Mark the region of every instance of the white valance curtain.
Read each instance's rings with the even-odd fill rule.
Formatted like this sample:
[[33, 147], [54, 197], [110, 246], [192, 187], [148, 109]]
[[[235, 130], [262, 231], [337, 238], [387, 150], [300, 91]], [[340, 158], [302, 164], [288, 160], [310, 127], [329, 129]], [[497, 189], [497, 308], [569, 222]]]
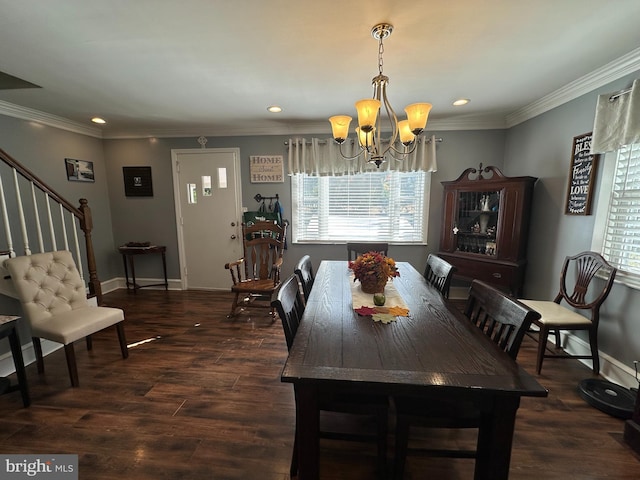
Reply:
[[[323, 139], [313, 138], [309, 140], [302, 138], [290, 139], [288, 143], [288, 175], [303, 173], [314, 176], [336, 176], [375, 171], [400, 171], [404, 172], [419, 171], [432, 172], [437, 171], [436, 154], [436, 140], [434, 135], [429, 138], [418, 137], [416, 149], [402, 160], [395, 160], [389, 153], [385, 162], [377, 169], [375, 165], [365, 162], [362, 155], [350, 160], [344, 159], [340, 153], [340, 146], [331, 139]], [[346, 155], [354, 155], [359, 148], [355, 140], [349, 139], [343, 144], [343, 149]]]
[[629, 92], [603, 94], [598, 97], [594, 123], [591, 153], [596, 154], [616, 150], [625, 145], [640, 143], [640, 79], [636, 79]]

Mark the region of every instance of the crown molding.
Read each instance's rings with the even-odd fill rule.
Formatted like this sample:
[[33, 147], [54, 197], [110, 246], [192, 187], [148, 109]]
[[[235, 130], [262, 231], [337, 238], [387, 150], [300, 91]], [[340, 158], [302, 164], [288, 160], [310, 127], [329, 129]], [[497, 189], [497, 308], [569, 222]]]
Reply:
[[40, 111], [2, 101], [0, 101], [0, 114], [15, 118], [36, 122], [60, 129], [84, 135], [98, 138], [102, 138], [102, 131], [98, 128], [89, 127], [58, 116], [53, 115]]
[[544, 113], [605, 85], [619, 79], [640, 69], [640, 47], [625, 55], [572, 82], [544, 97], [506, 116], [506, 128], [510, 128]]

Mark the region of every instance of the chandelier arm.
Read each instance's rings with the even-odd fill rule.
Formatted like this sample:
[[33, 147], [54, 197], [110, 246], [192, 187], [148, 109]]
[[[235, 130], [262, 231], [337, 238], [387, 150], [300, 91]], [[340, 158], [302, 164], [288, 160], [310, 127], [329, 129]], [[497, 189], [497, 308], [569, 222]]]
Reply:
[[363, 154], [366, 150], [360, 146], [358, 146], [359, 150], [356, 154], [352, 156], [346, 155], [343, 151], [343, 146], [344, 142], [339, 144], [339, 151], [341, 155], [344, 159], [351, 160], [352, 160], [358, 157]]

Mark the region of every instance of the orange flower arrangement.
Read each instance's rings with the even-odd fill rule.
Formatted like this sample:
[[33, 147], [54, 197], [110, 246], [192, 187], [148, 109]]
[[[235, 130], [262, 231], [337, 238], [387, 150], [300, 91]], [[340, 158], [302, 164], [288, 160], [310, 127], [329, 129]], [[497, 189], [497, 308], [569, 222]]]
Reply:
[[386, 256], [379, 252], [371, 251], [358, 256], [354, 261], [349, 261], [348, 267], [354, 272], [355, 280], [358, 280], [362, 283], [370, 283], [375, 280], [375, 284], [384, 280], [386, 282], [390, 278], [396, 277], [400, 275], [393, 258]]

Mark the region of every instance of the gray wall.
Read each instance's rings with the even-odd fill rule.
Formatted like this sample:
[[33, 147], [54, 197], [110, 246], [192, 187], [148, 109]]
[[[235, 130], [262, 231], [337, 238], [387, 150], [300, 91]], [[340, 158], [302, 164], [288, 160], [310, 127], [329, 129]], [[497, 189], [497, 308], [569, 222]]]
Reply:
[[[171, 149], [200, 148], [196, 137], [188, 138], [141, 139], [131, 140], [105, 140], [104, 145], [113, 221], [114, 240], [117, 245], [132, 241], [146, 241], [167, 246], [167, 266], [169, 278], [179, 278], [178, 251], [172, 177]], [[503, 166], [505, 132], [500, 130], [464, 131], [436, 132], [444, 141], [437, 145], [438, 169], [432, 176], [432, 189], [430, 203], [428, 246], [393, 246], [390, 252], [396, 260], [408, 261], [422, 271], [428, 253], [436, 251], [439, 243], [442, 197], [441, 181], [457, 178], [465, 168], [478, 166], [481, 161], [484, 165]], [[291, 209], [290, 178], [286, 177], [284, 183], [262, 184], [252, 184], [249, 180], [249, 157], [253, 155], [283, 155], [287, 159], [286, 136], [259, 136], [255, 137], [209, 137], [206, 148], [221, 148], [236, 147], [240, 149], [243, 205], [250, 210], [257, 209], [259, 204], [252, 198], [258, 193], [264, 196], [278, 195], [285, 210], [284, 217], [290, 219]], [[289, 241], [282, 275], [291, 274], [298, 259], [305, 254], [311, 255], [316, 269], [321, 259], [346, 259], [346, 249], [344, 244], [322, 245], [295, 245]], [[122, 166], [151, 166], [154, 197], [126, 197], [124, 193]], [[158, 277], [157, 260], [140, 257], [136, 262], [136, 274], [141, 277], [147, 276]], [[229, 276], [221, 264], [219, 271], [211, 273]], [[119, 256], [114, 250], [110, 257]]]
[[[535, 188], [528, 254], [529, 263], [525, 284], [525, 294], [528, 298], [549, 299], [554, 297], [559, 287], [559, 274], [565, 257], [591, 248], [596, 203], [591, 216], [564, 215], [571, 148], [573, 137], [593, 130], [594, 114], [598, 95], [627, 88], [639, 74], [635, 73], [530, 120], [508, 130], [506, 137], [505, 156], [505, 173], [512, 175], [531, 175], [539, 178]], [[633, 368], [633, 361], [640, 359], [640, 292], [617, 283], [602, 308], [599, 330], [599, 349], [629, 367]], [[598, 196], [602, 167], [601, 163], [598, 174], [594, 199]], [[578, 332], [584, 340], [588, 337]]]

